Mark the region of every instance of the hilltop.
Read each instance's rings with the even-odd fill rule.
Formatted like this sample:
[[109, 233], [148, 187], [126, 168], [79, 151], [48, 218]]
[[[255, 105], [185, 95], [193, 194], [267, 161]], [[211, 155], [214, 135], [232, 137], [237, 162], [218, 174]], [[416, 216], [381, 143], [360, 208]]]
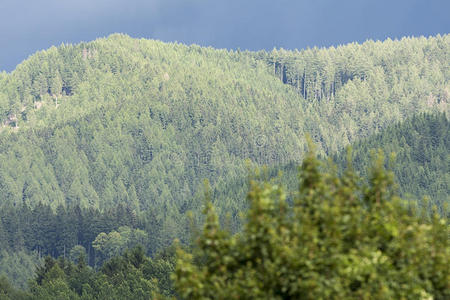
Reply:
[[107, 209], [122, 205], [139, 215], [143, 211], [151, 211], [159, 220], [167, 239], [184, 234], [185, 211], [192, 210], [197, 213], [202, 205], [202, 180], [208, 178], [220, 202], [217, 206], [237, 218], [244, 205], [236, 194], [242, 187], [232, 185], [247, 176], [246, 160], [251, 167], [261, 165], [276, 166], [300, 162], [306, 150], [305, 135], [310, 133], [322, 156], [339, 152], [347, 145], [380, 132], [389, 125], [421, 112], [449, 112], [449, 35], [424, 38], [407, 38], [397, 41], [369, 42], [324, 49], [315, 48], [299, 51], [276, 50], [269, 52], [232, 51], [141, 39], [116, 34], [87, 43], [55, 47], [36, 53], [17, 67], [11, 74], [0, 74], [0, 117], [3, 123], [0, 135], [0, 205], [5, 207], [25, 205], [33, 207], [40, 203], [55, 210], [58, 206]]

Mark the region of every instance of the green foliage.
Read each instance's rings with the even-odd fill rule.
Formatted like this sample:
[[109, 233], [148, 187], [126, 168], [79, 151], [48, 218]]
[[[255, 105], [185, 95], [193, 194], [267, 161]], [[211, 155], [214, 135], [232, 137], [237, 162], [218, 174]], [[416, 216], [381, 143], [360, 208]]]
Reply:
[[29, 253], [23, 250], [15, 252], [9, 252], [3, 249], [0, 253], [0, 276], [3, 276], [9, 280], [13, 284], [15, 288], [23, 289], [23, 290], [27, 287], [27, 283], [29, 279], [33, 276], [36, 266], [40, 265], [41, 261], [38, 257], [37, 253]]
[[147, 245], [147, 238], [146, 234], [143, 230], [137, 229], [132, 229], [126, 226], [121, 226], [123, 227], [119, 227], [118, 231], [113, 231], [107, 234], [102, 232], [98, 235], [92, 243], [94, 249], [98, 251], [106, 258], [111, 258], [120, 255], [127, 249], [135, 248], [138, 244], [142, 246]]
[[70, 289], [69, 285], [66, 279], [66, 275], [65, 273], [58, 264], [54, 264], [44, 275], [41, 281], [41, 285], [36, 285], [31, 287], [34, 299], [50, 300], [51, 299], [78, 299], [76, 293]]
[[[247, 52], [219, 50], [158, 41], [140, 40], [117, 34], [94, 42], [54, 47], [37, 53], [21, 64], [11, 74], [0, 74], [0, 118], [3, 123], [0, 134], [0, 207], [37, 206], [41, 203], [55, 210], [60, 206], [98, 209], [104, 212], [122, 203], [137, 215], [150, 214], [154, 216], [145, 226], [150, 235], [152, 250], [166, 248], [176, 237], [187, 243], [189, 239], [186, 212], [192, 210], [198, 219], [201, 205], [201, 182], [205, 177], [210, 181], [220, 218], [230, 213], [232, 227], [239, 228], [239, 214], [246, 205], [239, 195], [246, 192], [241, 183], [247, 158], [253, 166], [265, 164], [271, 166], [301, 161], [305, 151], [304, 133], [310, 133], [321, 154], [330, 154], [359, 139], [370, 136], [393, 122], [423, 111], [448, 111], [448, 48], [449, 35], [347, 45], [336, 48], [299, 51]], [[77, 244], [82, 244], [89, 251], [90, 241], [81, 243], [84, 237], [66, 234], [62, 246], [42, 242], [39, 247], [57, 248], [52, 255], [57, 256]], [[106, 226], [96, 234], [118, 229]], [[54, 234], [48, 229], [49, 240]]]
[[96, 272], [85, 264], [79, 261], [76, 266], [71, 262], [61, 258], [57, 260], [47, 257], [43, 266], [38, 269], [36, 278], [31, 284], [29, 291], [31, 295], [30, 299], [151, 299], [165, 299], [164, 295], [171, 296], [173, 292], [170, 280], [168, 281], [169, 274], [174, 268], [173, 259], [159, 257], [155, 262], [147, 257], [141, 246], [130, 250], [125, 251], [122, 256], [117, 256], [106, 262], [100, 270]]
[[[420, 205], [430, 211], [435, 204], [440, 214], [444, 215], [445, 206], [450, 204], [450, 166], [449, 162], [450, 156], [449, 152], [450, 146], [450, 123], [445, 114], [424, 114], [422, 115], [415, 115], [401, 123], [390, 126], [380, 133], [363, 140], [359, 141], [352, 145], [351, 158], [356, 170], [365, 178], [369, 177], [366, 171], [370, 163], [370, 151], [374, 149], [381, 149], [386, 153], [394, 153], [396, 162], [391, 166], [398, 183], [400, 194], [407, 199], [412, 199], [414, 204], [418, 199]], [[341, 166], [345, 165], [346, 156], [339, 152], [332, 158]], [[430, 198], [427, 204], [421, 200], [426, 196]]]
[[[351, 145], [349, 149], [343, 149], [329, 156], [338, 166], [341, 173], [347, 165], [348, 155], [350, 150], [350, 159], [357, 175], [365, 179], [369, 178], [368, 170], [370, 169], [372, 152], [376, 152], [380, 149], [384, 152], [394, 156], [392, 164], [386, 159], [385, 166], [389, 165], [394, 174], [400, 196], [408, 201], [408, 206], [414, 206], [418, 204], [420, 208], [424, 208], [431, 214], [433, 206], [437, 207], [439, 213], [443, 216], [450, 203], [449, 168], [450, 130], [448, 118], [444, 113], [414, 115], [403, 121], [389, 126], [378, 133], [367, 138], [357, 141]], [[296, 190], [297, 183], [296, 178], [297, 166], [295, 163], [272, 167], [268, 171], [269, 178], [276, 178], [279, 172], [283, 172], [280, 180], [287, 188], [288, 200], [292, 199], [292, 192]], [[242, 198], [248, 186], [244, 179], [221, 187], [220, 195], [228, 190], [237, 191]], [[242, 189], [235, 188], [241, 186]]]
[[[36, 53], [10, 73], [0, 73], [0, 248], [5, 258], [21, 251], [36, 251], [38, 256], [69, 257], [84, 271], [74, 276], [71, 263], [58, 263], [58, 267], [40, 270], [41, 275], [53, 272], [54, 277], [42, 278], [33, 291], [42, 297], [127, 298], [137, 288], [137, 298], [159, 286], [164, 295], [173, 295], [168, 273], [173, 267], [173, 261], [164, 259], [143, 264], [147, 267], [131, 267], [123, 256], [118, 265], [128, 273], [112, 272], [123, 284], [115, 282], [105, 274], [96, 274], [86, 266], [98, 266], [106, 259], [120, 254], [140, 241], [151, 254], [170, 245], [175, 237], [187, 244], [190, 237], [186, 211], [192, 210], [196, 223], [201, 219], [201, 181], [206, 177], [211, 183], [211, 193], [218, 214], [208, 222], [216, 224], [227, 222], [234, 233], [241, 228], [240, 214], [247, 206], [242, 196], [247, 190], [244, 174], [247, 160], [250, 166], [269, 165], [268, 177], [274, 177], [280, 165], [296, 166], [306, 152], [305, 133], [310, 133], [321, 155], [337, 153], [346, 145], [378, 133], [391, 124], [421, 112], [449, 112], [449, 35], [347, 45], [336, 48], [295, 51], [275, 50], [269, 53], [231, 51], [136, 39], [116, 34], [93, 42], [55, 47]], [[355, 169], [365, 175], [363, 168], [368, 165], [365, 153], [375, 145], [388, 145], [389, 139], [401, 141], [382, 148], [397, 152], [402, 165], [393, 169], [399, 179], [401, 195], [411, 194], [414, 198], [429, 195], [442, 214], [444, 204], [448, 199], [448, 122], [439, 117], [416, 117], [402, 129], [389, 131], [361, 144], [355, 152]], [[76, 276], [97, 277], [94, 287]], [[231, 234], [223, 232], [219, 239], [227, 247]], [[292, 187], [295, 177], [287, 174], [282, 181]], [[296, 198], [288, 191], [285, 202], [292, 203]], [[310, 183], [316, 184], [321, 176], [318, 172]], [[82, 252], [84, 246], [87, 255], [85, 265]], [[157, 284], [151, 281], [153, 277], [162, 278]], [[7, 271], [10, 278], [16, 273]]]
[[368, 185], [362, 185], [350, 166], [340, 178], [335, 170], [321, 171], [320, 163], [311, 152], [304, 160], [300, 170], [300, 185], [292, 205], [287, 205], [285, 193], [280, 185], [252, 182], [248, 197], [250, 205], [243, 231], [235, 236], [220, 227], [214, 207], [209, 202], [205, 210], [206, 219], [203, 231], [197, 239], [197, 245], [192, 254], [178, 249], [178, 260], [174, 276], [176, 289], [183, 299], [397, 299], [448, 299], [450, 295], [450, 269], [449, 225], [435, 213], [428, 219], [404, 209], [394, 191], [393, 174], [384, 170], [384, 158], [380, 155], [372, 167]]
[[[0, 98], [7, 100], [3, 117], [5, 124], [19, 124], [19, 134], [6, 126], [0, 139], [1, 175], [1, 203], [19, 203], [23, 200], [35, 206], [39, 202], [51, 204], [55, 208], [61, 204], [78, 204], [82, 206], [107, 208], [122, 201], [130, 202], [138, 209], [147, 209], [151, 203], [177, 208], [163, 213], [178, 219], [180, 212], [198, 208], [199, 204], [187, 199], [194, 199], [202, 178], [208, 178], [214, 187], [220, 180], [237, 177], [243, 170], [243, 161], [249, 157], [254, 163], [271, 165], [301, 160], [304, 150], [304, 133], [309, 132], [319, 145], [319, 152], [331, 153], [359, 138], [368, 136], [396, 120], [420, 111], [448, 110], [448, 71], [444, 68], [448, 51], [448, 36], [346, 45], [338, 48], [305, 50], [301, 52], [277, 51], [270, 53], [236, 52], [134, 39], [121, 35], [113, 35], [108, 38], [77, 45], [64, 45], [37, 53], [11, 73], [2, 75], [0, 82]], [[292, 88], [273, 78], [271, 60], [275, 65], [275, 71], [284, 69], [285, 82], [299, 88]], [[307, 78], [297, 84], [298, 74], [307, 72]]]
[[86, 258], [86, 249], [81, 245], [75, 245], [70, 251], [69, 256], [71, 260], [75, 263], [81, 263], [85, 262]]
[[3, 300], [14, 300], [29, 299], [30, 295], [28, 293], [15, 289], [10, 283], [5, 276], [0, 276], [0, 299]]
[[316, 124], [310, 126], [308, 130], [316, 141], [324, 147], [328, 154], [340, 150], [342, 143], [351, 142], [368, 136], [391, 124], [392, 121], [401, 120], [417, 111], [440, 111], [449, 112], [449, 82], [450, 74], [447, 65], [450, 44], [449, 35], [439, 36], [429, 38], [404, 38], [400, 40], [368, 41], [362, 44], [353, 43], [343, 46], [319, 49], [315, 48], [298, 51], [274, 50], [268, 53], [264, 51], [250, 54], [258, 59], [265, 61], [270, 67], [273, 74], [284, 83], [293, 87], [312, 107], [312, 112], [317, 112]]
[[[139, 219], [130, 208], [120, 205], [102, 212], [97, 209], [82, 209], [78, 206], [71, 207], [66, 209], [61, 206], [54, 211], [47, 205], [40, 204], [33, 208], [23, 205], [19, 207], [0, 207], [0, 251], [8, 252], [25, 250], [37, 252], [38, 256], [52, 255], [54, 257], [62, 256], [69, 257], [71, 249], [77, 245], [84, 247], [87, 253], [89, 264], [95, 265], [95, 254], [92, 243], [98, 234], [117, 230], [123, 226], [127, 228], [146, 228], [156, 223], [150, 215], [144, 214]], [[150, 253], [156, 250], [148, 244], [144, 244]], [[149, 229], [146, 229], [148, 234], [156, 232]], [[132, 243], [127, 246], [133, 247]], [[138, 241], [143, 242], [142, 238]]]

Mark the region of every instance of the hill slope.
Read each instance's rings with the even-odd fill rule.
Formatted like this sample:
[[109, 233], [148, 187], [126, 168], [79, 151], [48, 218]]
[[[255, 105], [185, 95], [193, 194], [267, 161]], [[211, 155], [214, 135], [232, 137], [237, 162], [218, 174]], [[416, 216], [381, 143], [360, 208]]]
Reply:
[[[386, 160], [386, 166], [393, 171], [398, 188], [398, 192], [402, 198], [419, 203], [419, 207], [426, 206], [422, 200], [425, 196], [429, 198], [426, 208], [431, 209], [432, 205], [436, 205], [440, 213], [445, 214], [445, 205], [450, 205], [450, 123], [448, 117], [443, 113], [436, 114], [424, 114], [414, 115], [402, 122], [398, 122], [367, 138], [357, 141], [350, 145], [351, 149], [351, 160], [352, 166], [359, 176], [367, 180], [371, 176], [366, 172], [370, 169], [373, 157], [380, 150], [384, 153]], [[295, 194], [298, 189], [298, 163], [292, 162], [288, 164], [272, 167], [260, 173], [261, 178], [275, 180], [286, 187], [289, 195]], [[226, 199], [244, 198], [249, 188], [246, 178], [242, 178], [236, 181], [228, 183], [217, 190], [213, 198], [218, 198], [216, 204], [223, 209]], [[347, 166], [348, 153], [346, 148], [330, 155], [332, 162], [336, 164], [341, 173]], [[234, 213], [234, 220], [238, 225], [239, 217]], [[395, 157], [393, 164], [389, 162], [392, 153]], [[234, 211], [226, 207], [225, 211]]]
[[[370, 165], [371, 158], [369, 154], [371, 150], [382, 149], [386, 154], [395, 153], [395, 160], [391, 167], [396, 176], [399, 186], [399, 191], [402, 196], [420, 200], [425, 196], [429, 196], [432, 204], [436, 204], [442, 213], [444, 203], [450, 204], [450, 123], [445, 114], [432, 115], [424, 114], [414, 116], [403, 122], [389, 127], [382, 132], [371, 137], [357, 142], [353, 145], [352, 156], [353, 164], [363, 177], [367, 178], [366, 170]], [[344, 154], [333, 157], [341, 165], [345, 165]]]
[[[445, 67], [449, 57], [449, 35], [434, 37], [349, 45], [330, 49], [315, 49], [298, 52], [275, 51], [271, 53], [237, 52], [135, 39], [122, 35], [113, 35], [107, 38], [76, 45], [64, 45], [37, 53], [16, 68], [13, 73], [0, 75], [0, 113], [4, 123], [0, 138], [0, 205], [48, 203], [54, 206], [79, 204], [84, 207], [108, 208], [118, 203], [126, 203], [137, 211], [152, 207], [159, 214], [176, 220], [188, 209], [197, 210], [201, 203], [196, 194], [203, 178], [208, 178], [215, 187], [245, 174], [244, 161], [249, 158], [255, 164], [277, 165], [300, 160], [305, 150], [304, 134], [311, 133], [321, 153], [331, 153], [360, 138], [369, 136], [393, 122], [422, 111], [448, 111], [449, 70]], [[295, 70], [303, 70], [303, 81], [295, 81], [301, 74]]]
[[415, 112], [431, 108], [449, 112], [450, 88], [449, 84], [450, 72], [448, 65], [450, 58], [450, 42], [449, 35], [430, 38], [404, 38], [399, 41], [368, 41], [362, 44], [353, 43], [335, 48], [320, 49], [316, 48], [299, 51], [287, 51], [283, 49], [267, 52], [263, 51], [251, 54], [271, 66], [271, 73], [284, 83], [289, 85], [309, 103], [314, 103], [314, 111], [319, 114], [320, 125], [315, 130], [311, 130], [312, 135], [322, 142], [329, 153], [340, 150], [342, 142], [347, 143], [366, 137], [390, 124], [394, 120], [401, 120]]
[[[26, 202], [32, 204], [40, 201], [54, 205], [79, 203], [83, 206], [107, 207], [114, 203], [125, 201], [144, 208], [154, 204], [182, 208], [182, 202], [195, 193], [197, 184], [204, 177], [213, 181], [243, 173], [243, 160], [249, 158], [258, 163], [269, 163], [300, 158], [304, 150], [302, 146], [304, 121], [300, 97], [269, 74], [264, 64], [253, 59], [230, 52], [141, 40], [116, 35], [109, 38], [83, 45], [54, 48], [38, 54], [20, 66], [6, 79], [2, 89], [10, 99], [17, 97], [14, 103], [20, 110], [12, 113], [13, 105], [5, 118], [11, 122], [4, 129], [1, 139], [2, 204]], [[55, 93], [44, 83], [52, 80], [52, 76], [61, 77], [63, 83]], [[44, 85], [38, 92], [34, 89], [41, 77]], [[277, 120], [278, 127], [272, 126], [273, 120]], [[19, 80], [24, 75], [27, 79]]]

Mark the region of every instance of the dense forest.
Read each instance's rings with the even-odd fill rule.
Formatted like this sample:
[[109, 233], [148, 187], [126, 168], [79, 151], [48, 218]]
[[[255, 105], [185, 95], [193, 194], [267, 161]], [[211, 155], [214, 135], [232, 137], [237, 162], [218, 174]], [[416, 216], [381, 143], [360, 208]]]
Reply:
[[325, 298], [348, 299], [356, 298], [371, 299], [447, 299], [450, 295], [450, 254], [448, 225], [434, 209], [432, 214], [413, 206], [406, 207], [396, 195], [393, 173], [384, 169], [384, 158], [381, 154], [373, 161], [367, 186], [360, 185], [361, 180], [349, 166], [341, 177], [332, 169], [324, 168], [311, 150], [304, 160], [299, 171], [298, 191], [291, 205], [287, 203], [285, 190], [279, 184], [252, 181], [248, 196], [250, 208], [246, 214], [246, 221], [242, 233], [234, 235], [220, 224], [218, 216], [211, 202], [211, 191], [206, 183], [205, 188], [204, 228], [197, 233], [191, 248], [185, 249], [176, 244], [151, 258], [147, 257], [142, 247], [138, 246], [108, 260], [97, 271], [87, 265], [85, 252], [78, 251], [69, 259], [61, 257], [57, 260], [47, 256], [26, 290], [15, 289], [5, 278], [0, 278], [0, 296], [4, 299], [240, 299], [310, 299]]
[[[446, 205], [450, 205], [450, 157], [449, 153], [450, 145], [450, 124], [447, 116], [443, 113], [438, 114], [424, 114], [414, 115], [401, 122], [396, 123], [387, 127], [380, 132], [367, 138], [356, 141], [350, 147], [331, 154], [329, 157], [342, 171], [347, 165], [349, 150], [351, 155], [350, 160], [356, 172], [363, 178], [369, 178], [367, 171], [374, 155], [381, 149], [387, 156], [385, 163], [394, 173], [399, 194], [405, 199], [426, 207], [429, 211], [434, 204], [442, 214]], [[296, 162], [285, 165], [270, 168], [267, 173], [270, 178], [274, 178], [282, 171], [281, 182], [292, 191], [296, 190], [297, 180], [296, 181], [297, 167]], [[238, 184], [248, 189], [244, 180]], [[245, 191], [242, 191], [241, 196], [245, 196]]]
[[[0, 83], [0, 110], [4, 124], [0, 139], [1, 171], [1, 205], [18, 205], [24, 201], [32, 207], [40, 202], [53, 206], [78, 204], [83, 207], [107, 208], [121, 202], [129, 203], [137, 210], [167, 205], [166, 214], [175, 214], [194, 208], [193, 197], [202, 178], [208, 178], [213, 185], [229, 178], [241, 176], [245, 158], [255, 163], [271, 165], [300, 160], [305, 150], [304, 136], [308, 132], [319, 145], [321, 154], [333, 153], [352, 142], [377, 132], [389, 124], [421, 111], [448, 111], [448, 80], [449, 36], [404, 39], [400, 41], [368, 42], [361, 45], [352, 44], [333, 49], [314, 49], [301, 52], [274, 51], [270, 53], [245, 53], [133, 39], [122, 35], [113, 35], [108, 38], [77, 45], [64, 45], [37, 53], [20, 65], [10, 74], [3, 74]], [[323, 97], [311, 98], [311, 92], [304, 92], [282, 82], [294, 84], [292, 70], [298, 61], [309, 63], [302, 67], [310, 79], [300, 83], [307, 90], [324, 85]], [[283, 66], [282, 80], [278, 80], [279, 64]], [[333, 82], [333, 93], [328, 90], [328, 82]], [[322, 74], [326, 66], [330, 76]], [[274, 68], [270, 63], [276, 58]]]
[[[402, 122], [388, 127], [380, 133], [352, 144], [352, 162], [362, 176], [367, 179], [368, 175], [365, 171], [370, 164], [371, 156], [367, 154], [374, 149], [381, 149], [388, 154], [394, 154], [393, 162], [389, 165], [396, 177], [400, 194], [406, 199], [415, 200], [421, 200], [425, 197], [429, 198], [429, 207], [436, 205], [441, 212], [444, 206], [450, 204], [450, 123], [445, 114], [432, 115], [424, 114], [422, 115], [415, 115]], [[345, 155], [341, 154], [334, 157], [336, 162], [343, 167], [346, 163]]]
[[[14, 285], [37, 295], [41, 281], [29, 282], [38, 273], [53, 271], [55, 277], [66, 276], [60, 283], [70, 289], [74, 299], [82, 294], [80, 285], [90, 281], [99, 282], [92, 299], [109, 290], [113, 298], [122, 296], [130, 286], [113, 291], [106, 286], [115, 284], [107, 267], [128, 270], [141, 281], [143, 293], [173, 295], [173, 286], [167, 287], [169, 275], [175, 268], [174, 250], [170, 248], [175, 238], [184, 246], [190, 245], [195, 230], [205, 219], [201, 212], [204, 207], [203, 179], [211, 183], [211, 197], [220, 224], [226, 224], [232, 233], [242, 230], [247, 222], [240, 217], [252, 204], [243, 200], [251, 187], [249, 178], [275, 181], [285, 187], [288, 205], [294, 204], [298, 191], [297, 168], [307, 153], [306, 135], [310, 135], [322, 160], [329, 158], [337, 165], [338, 173], [344, 172], [346, 164], [346, 147], [352, 145], [351, 160], [357, 174], [369, 182], [370, 151], [381, 148], [387, 155], [394, 151], [396, 158], [391, 168], [397, 179], [399, 194], [413, 206], [417, 203], [431, 214], [435, 205], [440, 216], [449, 217], [446, 208], [450, 199], [449, 129], [450, 95], [450, 35], [355, 43], [334, 48], [287, 51], [283, 49], [256, 52], [225, 50], [133, 38], [119, 33], [87, 43], [66, 44], [36, 53], [19, 65], [12, 73], [0, 73], [0, 274], [5, 275]], [[71, 278], [79, 274], [90, 280], [83, 283]], [[164, 288], [151, 279], [164, 276]], [[0, 291], [3, 286], [13, 289], [6, 280], [0, 282]], [[267, 166], [255, 173], [255, 168]]]

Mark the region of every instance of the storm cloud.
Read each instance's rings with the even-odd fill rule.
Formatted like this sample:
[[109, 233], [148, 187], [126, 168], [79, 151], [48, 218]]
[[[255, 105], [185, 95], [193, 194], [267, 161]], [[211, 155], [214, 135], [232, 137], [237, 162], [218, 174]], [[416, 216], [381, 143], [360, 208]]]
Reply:
[[125, 33], [133, 37], [141, 37], [223, 48], [259, 50], [283, 47], [288, 49], [336, 45], [355, 41], [360, 42], [371, 39], [399, 38], [403, 36], [435, 35], [448, 33], [450, 26], [448, 15], [450, 8], [450, 2], [445, 0], [367, 0], [289, 0], [98, 0], [0, 0], [0, 70], [12, 71], [18, 63], [39, 50], [63, 43], [73, 43], [90, 40], [117, 32]]

